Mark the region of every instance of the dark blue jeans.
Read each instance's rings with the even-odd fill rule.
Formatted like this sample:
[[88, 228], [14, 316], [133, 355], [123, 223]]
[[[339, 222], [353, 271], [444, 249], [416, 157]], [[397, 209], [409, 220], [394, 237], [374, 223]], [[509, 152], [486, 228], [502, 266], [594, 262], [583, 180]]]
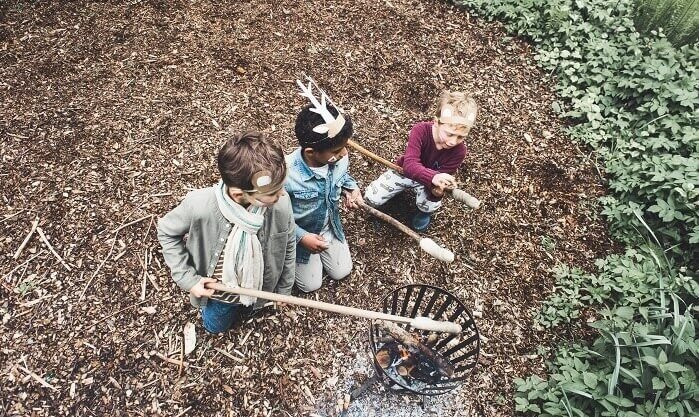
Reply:
[[240, 304], [231, 304], [209, 299], [206, 305], [202, 310], [203, 327], [208, 331], [215, 334], [228, 331], [231, 327], [251, 312], [251, 307], [244, 306]]

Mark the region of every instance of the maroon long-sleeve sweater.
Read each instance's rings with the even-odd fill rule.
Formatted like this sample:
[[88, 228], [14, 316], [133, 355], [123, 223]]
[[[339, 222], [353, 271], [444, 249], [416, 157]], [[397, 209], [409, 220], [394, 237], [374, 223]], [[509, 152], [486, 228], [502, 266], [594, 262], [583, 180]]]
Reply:
[[396, 160], [396, 164], [403, 168], [403, 175], [424, 185], [429, 189], [432, 187], [432, 179], [438, 173], [454, 174], [464, 161], [467, 150], [466, 146], [462, 143], [452, 148], [439, 150], [436, 147], [432, 132], [433, 122], [420, 122], [413, 126], [409, 133], [408, 141], [405, 153]]

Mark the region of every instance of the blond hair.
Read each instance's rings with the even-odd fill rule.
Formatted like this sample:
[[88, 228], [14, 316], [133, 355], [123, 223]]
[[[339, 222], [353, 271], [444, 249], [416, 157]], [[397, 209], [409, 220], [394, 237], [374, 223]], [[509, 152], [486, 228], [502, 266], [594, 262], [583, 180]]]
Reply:
[[465, 118], [467, 121], [466, 125], [469, 129], [474, 126], [478, 108], [477, 103], [473, 97], [467, 94], [460, 92], [451, 92], [445, 89], [440, 96], [435, 116], [438, 121], [441, 116], [442, 111], [445, 106], [450, 106], [454, 112], [454, 116], [459, 116]]

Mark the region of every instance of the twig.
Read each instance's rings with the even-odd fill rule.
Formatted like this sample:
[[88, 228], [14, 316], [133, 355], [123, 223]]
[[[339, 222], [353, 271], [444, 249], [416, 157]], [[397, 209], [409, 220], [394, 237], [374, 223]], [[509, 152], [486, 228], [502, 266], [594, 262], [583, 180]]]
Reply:
[[[114, 235], [113, 242], [107, 255], [100, 264], [86, 284], [80, 296], [78, 301], [82, 300], [87, 289], [97, 275], [100, 270], [109, 258], [110, 257], [115, 245], [119, 231], [124, 228], [139, 222], [148, 218], [151, 218], [151, 222], [154, 215], [148, 215], [128, 223], [123, 224], [116, 229], [112, 232]], [[145, 293], [145, 288], [143, 288], [141, 293]], [[144, 301], [143, 298], [142, 296], [142, 301]]]
[[164, 361], [168, 363], [169, 363], [180, 366], [188, 366], [190, 365], [186, 363], [177, 359], [170, 358], [165, 355], [164, 355], [159, 352], [154, 352], [154, 356], [155, 355]]
[[32, 260], [37, 257], [43, 253], [43, 249], [41, 249], [41, 250], [21, 264], [18, 265], [5, 275], [4, 278], [6, 279], [13, 273], [18, 269], [27, 264]]
[[145, 300], [146, 297], [147, 281], [148, 274], [147, 269], [147, 251], [148, 250], [144, 251], [144, 258], [142, 262], [140, 258], [141, 257], [138, 257], [139, 261], [143, 267], [143, 277], [141, 287], [141, 300]]
[[87, 289], [90, 285], [102, 267], [109, 258], [114, 248], [117, 238], [118, 232], [114, 235], [113, 242], [108, 253], [88, 281], [85, 286], [79, 298], [78, 302], [80, 302], [83, 298]]
[[17, 364], [18, 368], [25, 372], [26, 373], [38, 382], [43, 386], [47, 388], [49, 388], [55, 391], [59, 390], [54, 386], [45, 381], [46, 380], [30, 370], [21, 365]]
[[21, 252], [27, 244], [35, 231], [38, 225], [38, 219], [33, 221], [32, 220], [32, 225], [30, 230], [21, 244], [13, 256], [14, 260], [18, 258]]
[[219, 348], [215, 348], [216, 351], [230, 359], [231, 359], [239, 363], [243, 363], [245, 361], [242, 359], [234, 356], [228, 352], [224, 350]]
[[94, 327], [104, 321], [121, 313], [122, 312], [145, 303], [149, 300], [144, 300], [137, 303], [124, 308], [95, 322], [91, 327]]
[[1, 223], [14, 217], [26, 211], [26, 209], [21, 209], [21, 210], [13, 214], [8, 215], [3, 218], [0, 222]]
[[157, 291], [160, 291], [160, 287], [150, 274], [148, 274], [147, 269], [149, 262], [146, 260], [148, 259], [147, 254], [147, 249], [144, 253], [144, 260], [142, 260], [139, 256], [138, 258], [139, 262], [143, 268], [144, 270], [144, 276], [148, 278]]
[[141, 291], [140, 298], [141, 300], [145, 300], [146, 296], [146, 282], [147, 280], [146, 275], [144, 272], [141, 286]]
[[108, 378], [110, 382], [111, 382], [113, 386], [120, 390], [122, 390], [122, 388], [121, 386], [116, 379], [110, 376], [109, 378]]
[[151, 214], [149, 215], [148, 215], [128, 223], [124, 224], [120, 226], [111, 233], [115, 234], [117, 233], [121, 230], [127, 227], [142, 221], [148, 218], [153, 218], [154, 216], [155, 215]]
[[46, 295], [44, 296], [39, 298], [28, 302], [22, 303], [18, 306], [23, 307], [31, 307], [39, 303], [45, 299], [47, 298], [51, 298], [51, 296], [50, 295]]
[[[160, 287], [155, 281], [153, 277], [148, 273], [149, 260], [148, 253], [148, 249], [144, 249], [144, 257], [142, 262], [140, 258], [138, 258], [143, 268], [144, 278], [144, 282], [146, 276], [148, 279], [157, 291], [160, 291]], [[151, 227], [153, 224], [153, 217], [151, 217], [148, 227], [143, 237], [142, 241], [145, 242]], [[145, 297], [145, 281], [143, 285], [144, 288], [143, 293]]]
[[192, 409], [192, 406], [189, 406], [180, 413], [174, 417], [180, 417], [187, 413], [188, 411]]
[[152, 276], [150, 274], [146, 273], [146, 275], [153, 286], [155, 287], [156, 291], [160, 291], [160, 287], [159, 286]]
[[29, 137], [27, 136], [16, 134], [10, 133], [6, 133], [8, 136], [21, 139], [29, 139]]
[[55, 250], [52, 245], [51, 245], [43, 232], [42, 228], [37, 226], [36, 230], [45, 244], [46, 244], [49, 249], [64, 267], [65, 267], [70, 273], [71, 269], [58, 253]]
[[153, 223], [153, 219], [154, 217], [155, 216], [151, 215], [151, 220], [150, 218], [149, 224], [143, 238], [142, 239], [143, 242], [145, 243], [146, 240], [151, 227]]
[[178, 372], [178, 378], [180, 378], [182, 377], [184, 361], [184, 346], [185, 340], [184, 342], [184, 337], [182, 337], [182, 341], [180, 355], [180, 364]]

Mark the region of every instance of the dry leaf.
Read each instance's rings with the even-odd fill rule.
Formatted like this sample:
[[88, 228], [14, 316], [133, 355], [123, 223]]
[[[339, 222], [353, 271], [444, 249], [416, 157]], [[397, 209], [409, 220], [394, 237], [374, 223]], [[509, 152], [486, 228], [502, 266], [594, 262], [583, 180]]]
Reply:
[[152, 314], [151, 315], [156, 313], [156, 307], [154, 306], [149, 306], [145, 307], [141, 307], [141, 309], [140, 310], [148, 314]]
[[194, 323], [188, 322], [184, 327], [184, 353], [186, 357], [188, 355], [195, 350], [196, 346], [196, 334], [195, 327]]

